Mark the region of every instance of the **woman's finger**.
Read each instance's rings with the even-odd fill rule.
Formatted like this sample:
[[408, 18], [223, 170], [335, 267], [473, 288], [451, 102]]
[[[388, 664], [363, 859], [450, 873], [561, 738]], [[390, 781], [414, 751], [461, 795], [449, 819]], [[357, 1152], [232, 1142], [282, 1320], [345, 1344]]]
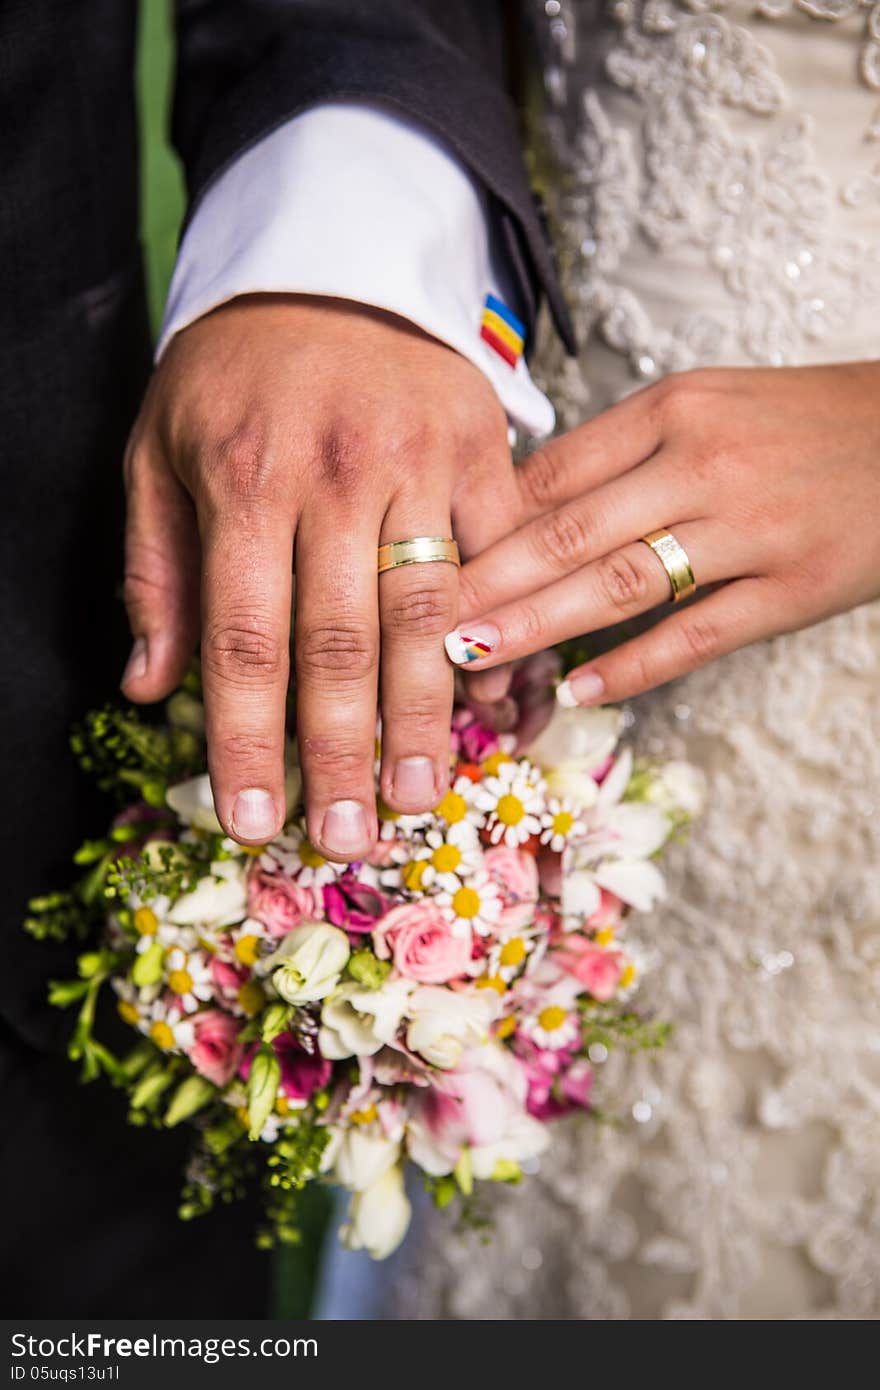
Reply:
[[[449, 784], [449, 748], [454, 676], [444, 655], [443, 638], [457, 614], [458, 569], [445, 561], [410, 564], [385, 572], [378, 578], [381, 637], [382, 764], [379, 783], [382, 797], [394, 811], [414, 813], [431, 809], [443, 796]], [[422, 536], [446, 537], [452, 534], [447, 490], [444, 496], [442, 471], [437, 472], [440, 488], [433, 496], [408, 490], [391, 503], [382, 527], [381, 544]]]
[[646, 632], [592, 662], [569, 673], [556, 692], [560, 703], [569, 707], [594, 705], [625, 700], [685, 675], [715, 659], [786, 629], [779, 620], [782, 597], [774, 580], [763, 578], [745, 578], [734, 582], [676, 612]]
[[[670, 582], [664, 567], [648, 545], [636, 542], [608, 554], [522, 600], [502, 606], [471, 624], [463, 623], [446, 638], [446, 652], [455, 664], [480, 669], [517, 659], [576, 636], [606, 628], [650, 610], [670, 598]], [[727, 529], [713, 522], [692, 522], [674, 526], [674, 534], [686, 551], [700, 584], [712, 584], [746, 573], [747, 549], [732, 540]]]
[[461, 570], [460, 617], [468, 623], [492, 610], [546, 587], [649, 532], [676, 520], [689, 521], [700, 515], [687, 469], [671, 450], [664, 450], [639, 468], [535, 519], [473, 559]]
[[156, 449], [140, 443], [131, 447], [125, 461], [127, 504], [124, 598], [134, 643], [121, 683], [125, 694], [136, 702], [151, 702], [167, 696], [183, 678], [197, 643], [199, 616], [199, 542], [194, 508], [190, 499]]

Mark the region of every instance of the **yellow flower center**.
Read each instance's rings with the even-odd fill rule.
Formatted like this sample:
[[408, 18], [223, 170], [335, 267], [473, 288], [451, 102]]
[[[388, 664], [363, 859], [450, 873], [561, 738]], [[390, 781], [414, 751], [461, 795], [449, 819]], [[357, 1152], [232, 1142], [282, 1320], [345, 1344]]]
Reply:
[[515, 761], [509, 754], [500, 751], [491, 755], [484, 760], [481, 766], [485, 774], [491, 776], [497, 775], [499, 768], [504, 764]]
[[415, 860], [408, 863], [403, 867], [401, 875], [403, 884], [409, 892], [422, 892], [422, 880], [427, 864], [427, 860]]
[[314, 848], [309, 841], [303, 840], [299, 846], [298, 852], [301, 863], [303, 866], [315, 869], [322, 867], [326, 861]]
[[238, 1106], [235, 1111], [235, 1115], [244, 1130], [250, 1130], [250, 1119], [249, 1112], [246, 1106]]
[[352, 1122], [359, 1125], [367, 1125], [377, 1120], [378, 1116], [377, 1108], [375, 1104], [371, 1104], [363, 1109], [353, 1112], [350, 1117]]
[[636, 967], [632, 962], [628, 962], [621, 973], [619, 983], [621, 988], [627, 988], [633, 984], [636, 978]]
[[265, 845], [257, 845], [251, 846], [239, 845], [237, 848], [247, 856], [256, 858], [263, 854], [266, 847]]
[[595, 934], [594, 939], [597, 944], [603, 947], [610, 945], [614, 940], [614, 929], [611, 927], [606, 927], [598, 930]]
[[457, 890], [452, 899], [452, 905], [455, 915], [460, 918], [470, 920], [478, 915], [481, 904], [480, 896], [475, 890], [469, 887], [462, 887]]
[[121, 1019], [126, 1023], [134, 1027], [139, 1022], [139, 1014], [135, 1005], [131, 1001], [120, 999], [117, 1004], [117, 1011]]
[[137, 932], [143, 936], [155, 935], [158, 930], [159, 923], [156, 914], [148, 907], [142, 906], [135, 911], [133, 918], [133, 924]]
[[444, 796], [435, 810], [435, 814], [450, 825], [461, 822], [465, 818], [467, 811], [467, 803], [462, 795], [450, 789]]
[[539, 1025], [545, 1032], [552, 1032], [557, 1030], [565, 1023], [567, 1016], [566, 1011], [561, 1007], [554, 1004], [543, 1009], [538, 1016]]
[[507, 793], [499, 799], [496, 809], [497, 819], [506, 826], [512, 827], [520, 823], [525, 814], [525, 809], [521, 800], [511, 793]]
[[290, 1105], [288, 1099], [282, 1095], [277, 1095], [274, 1105], [275, 1112], [282, 1117], [286, 1117], [290, 1111]]
[[462, 853], [454, 844], [443, 843], [432, 854], [431, 862], [437, 871], [443, 873], [454, 872], [462, 862]]
[[524, 941], [520, 938], [512, 938], [504, 944], [501, 950], [499, 959], [502, 966], [518, 966], [526, 957], [526, 947]]
[[237, 994], [238, 1003], [248, 1017], [251, 1017], [258, 1013], [265, 1003], [265, 994], [260, 984], [256, 981], [251, 980], [241, 986]]
[[190, 992], [193, 986], [193, 981], [191, 975], [184, 967], [169, 973], [168, 980], [168, 985], [172, 992], [180, 996], [184, 995]]
[[259, 937], [255, 934], [247, 934], [239, 937], [235, 944], [234, 954], [238, 961], [247, 966], [251, 966], [255, 964], [258, 958], [259, 950]]
[[516, 1019], [514, 1015], [509, 1015], [500, 1020], [496, 1028], [496, 1037], [500, 1039], [504, 1039], [508, 1037], [515, 1031], [516, 1025]]
[[477, 987], [483, 989], [494, 989], [500, 995], [506, 994], [507, 988], [507, 984], [500, 975], [480, 977], [477, 981]]
[[569, 811], [560, 811], [553, 817], [552, 824], [552, 829], [554, 833], [564, 837], [569, 834], [574, 824], [574, 817]]
[[152, 1024], [149, 1035], [151, 1039], [157, 1046], [163, 1050], [171, 1050], [174, 1046], [174, 1037], [172, 1029], [166, 1022], [159, 1020]]
[[385, 822], [396, 822], [400, 818], [398, 813], [392, 810], [384, 801], [380, 796], [377, 800], [377, 815], [379, 820]]

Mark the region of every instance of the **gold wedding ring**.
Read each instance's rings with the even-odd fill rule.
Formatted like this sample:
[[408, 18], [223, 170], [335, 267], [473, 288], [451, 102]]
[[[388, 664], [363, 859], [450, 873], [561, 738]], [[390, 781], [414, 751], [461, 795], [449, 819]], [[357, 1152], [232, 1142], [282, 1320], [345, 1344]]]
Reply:
[[419, 537], [385, 544], [378, 547], [378, 573], [381, 574], [391, 569], [418, 563], [439, 562], [451, 563], [460, 568], [461, 563], [458, 545], [453, 538]]
[[697, 587], [693, 570], [688, 556], [684, 548], [670, 532], [662, 529], [652, 532], [639, 539], [651, 548], [660, 561], [668, 577], [672, 589], [671, 602], [676, 603], [689, 597], [695, 592]]

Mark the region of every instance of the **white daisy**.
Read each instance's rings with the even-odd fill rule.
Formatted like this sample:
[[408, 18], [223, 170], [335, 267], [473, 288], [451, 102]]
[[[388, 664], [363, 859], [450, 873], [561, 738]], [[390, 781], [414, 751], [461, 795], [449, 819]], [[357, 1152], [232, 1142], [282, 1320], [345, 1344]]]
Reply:
[[138, 987], [126, 978], [113, 978], [110, 983], [117, 996], [117, 1012], [122, 1020], [133, 1027], [140, 1027], [143, 1020], [148, 1016], [151, 1006], [161, 991], [161, 984]]
[[280, 866], [285, 874], [296, 879], [303, 887], [317, 889], [334, 881], [348, 866], [328, 861], [312, 846], [302, 829], [292, 825], [285, 833], [277, 838], [261, 857], [261, 864], [269, 871], [276, 870]]
[[542, 830], [541, 817], [544, 809], [543, 786], [536, 770], [526, 760], [502, 763], [495, 774], [484, 779], [475, 789], [475, 805], [485, 813], [492, 843], [497, 844], [503, 841], [509, 848], [515, 848]]
[[488, 953], [488, 973], [490, 977], [500, 977], [507, 984], [520, 974], [538, 943], [536, 933], [521, 930], [508, 935], [505, 939], [495, 942]]
[[194, 1045], [194, 1031], [192, 1021], [180, 1014], [178, 1001], [160, 998], [155, 1000], [138, 1025], [140, 1031], [146, 1034], [162, 1051], [175, 1052], [185, 1052]]
[[578, 1043], [581, 1037], [581, 1027], [578, 1014], [573, 1011], [568, 1011], [559, 1004], [547, 1004], [535, 1014], [527, 1014], [520, 1019], [519, 1031], [541, 1048], [551, 1050], [559, 1050], [570, 1047]]
[[472, 875], [479, 870], [482, 862], [482, 853], [477, 832], [470, 822], [461, 821], [443, 830], [433, 829], [426, 833], [423, 844], [417, 847], [401, 846], [392, 855], [397, 862], [396, 866], [382, 873], [382, 883], [389, 887], [402, 887], [414, 892], [422, 892], [436, 887], [452, 894]]
[[435, 900], [449, 913], [453, 923], [453, 930], [462, 936], [471, 930], [485, 936], [491, 933], [503, 909], [503, 902], [496, 884], [483, 869], [457, 886], [454, 892], [446, 891], [440, 893]]
[[475, 800], [477, 785], [468, 776], [460, 775], [443, 797], [431, 816], [432, 823], [438, 821], [450, 827], [465, 823], [478, 830], [485, 825], [485, 816], [476, 804]]
[[[230, 933], [230, 940], [232, 944], [231, 954], [236, 964], [252, 968], [256, 965], [264, 949], [264, 944], [273, 942], [264, 924], [258, 920], [248, 918]], [[266, 947], [267, 952], [272, 947]]]
[[561, 853], [569, 843], [583, 833], [580, 810], [570, 798], [551, 797], [547, 802], [546, 809], [541, 817], [541, 843], [547, 845], [554, 852]]
[[142, 954], [157, 942], [167, 950], [180, 946], [185, 952], [192, 949], [197, 945], [198, 939], [195, 930], [189, 926], [180, 926], [161, 918], [159, 911], [161, 902], [168, 904], [168, 898], [137, 907], [132, 914], [132, 924], [137, 935], [136, 954]]
[[181, 1009], [188, 1014], [194, 1013], [202, 1003], [212, 999], [214, 992], [209, 961], [205, 953], [198, 951], [185, 952], [179, 947], [175, 947], [167, 955], [164, 962], [166, 986], [176, 998]]

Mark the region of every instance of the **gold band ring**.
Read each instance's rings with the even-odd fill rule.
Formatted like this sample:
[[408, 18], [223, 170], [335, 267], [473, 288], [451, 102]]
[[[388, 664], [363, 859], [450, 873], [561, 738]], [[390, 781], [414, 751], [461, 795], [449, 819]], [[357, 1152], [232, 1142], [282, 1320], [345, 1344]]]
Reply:
[[662, 564], [671, 585], [671, 602], [677, 603], [693, 595], [697, 586], [693, 570], [688, 556], [684, 548], [670, 532], [662, 529], [652, 532], [639, 539], [651, 548]]
[[419, 537], [386, 544], [379, 546], [377, 555], [379, 575], [390, 569], [417, 563], [440, 562], [452, 563], [459, 568], [461, 563], [458, 545], [453, 538]]

